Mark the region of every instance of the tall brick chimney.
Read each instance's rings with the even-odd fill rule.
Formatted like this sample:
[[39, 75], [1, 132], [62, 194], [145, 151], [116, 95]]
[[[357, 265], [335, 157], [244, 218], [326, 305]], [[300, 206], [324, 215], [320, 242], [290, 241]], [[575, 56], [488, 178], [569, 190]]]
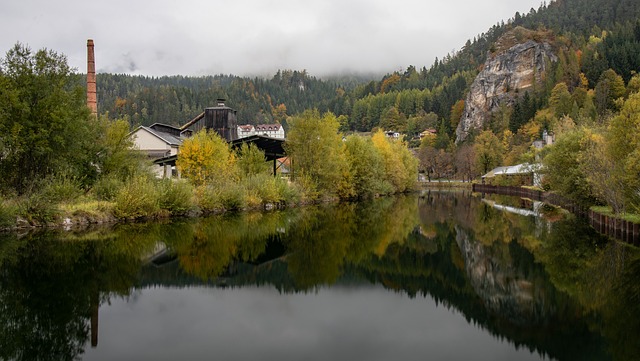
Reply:
[[95, 63], [94, 48], [94, 44], [92, 39], [88, 39], [87, 42], [87, 106], [90, 108], [92, 115], [97, 116], [97, 97], [96, 82]]

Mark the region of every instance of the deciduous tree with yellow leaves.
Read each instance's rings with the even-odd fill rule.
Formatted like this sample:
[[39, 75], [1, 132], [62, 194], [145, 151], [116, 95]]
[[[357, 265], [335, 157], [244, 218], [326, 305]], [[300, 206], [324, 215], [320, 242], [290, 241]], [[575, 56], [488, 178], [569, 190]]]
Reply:
[[202, 130], [183, 142], [176, 164], [179, 170], [183, 176], [191, 180], [195, 185], [212, 184], [221, 184], [227, 180], [236, 179], [238, 174], [237, 169], [236, 158], [226, 141], [213, 131]]

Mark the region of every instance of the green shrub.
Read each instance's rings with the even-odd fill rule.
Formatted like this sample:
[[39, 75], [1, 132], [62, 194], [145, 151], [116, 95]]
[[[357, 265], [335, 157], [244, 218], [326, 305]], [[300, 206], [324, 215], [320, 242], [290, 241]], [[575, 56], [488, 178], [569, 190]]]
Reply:
[[21, 200], [18, 205], [19, 215], [21, 216], [31, 223], [44, 224], [55, 222], [59, 215], [59, 212], [55, 204], [50, 201], [40, 193], [35, 193]]
[[9, 202], [0, 201], [0, 229], [11, 227], [15, 225], [17, 217], [19, 210], [17, 206]]
[[282, 200], [281, 195], [275, 181], [275, 179], [273, 176], [264, 174], [258, 174], [248, 178], [247, 187], [248, 190], [255, 190], [260, 198], [262, 203], [274, 203], [272, 204], [280, 203]]
[[194, 192], [195, 196], [195, 204], [202, 212], [207, 213], [215, 212], [221, 210], [223, 207], [222, 200], [219, 189], [210, 185], [204, 185], [196, 188]]
[[128, 183], [121, 188], [115, 198], [114, 215], [119, 218], [135, 219], [138, 218], [156, 216], [159, 212], [160, 208], [159, 201], [159, 193], [156, 187], [155, 181], [147, 177], [141, 176], [136, 176]]
[[244, 203], [245, 207], [250, 208], [256, 208], [260, 207], [263, 203], [262, 197], [260, 195], [258, 190], [250, 187], [247, 179], [243, 180]]
[[160, 184], [160, 208], [168, 211], [173, 215], [182, 215], [186, 214], [194, 208], [194, 200], [193, 202], [194, 189], [188, 181], [184, 180], [173, 180], [165, 179]]
[[321, 195], [316, 184], [307, 174], [302, 173], [297, 175], [295, 179], [296, 188], [299, 190], [301, 200], [307, 200], [314, 201], [320, 198]]
[[97, 200], [107, 201], [111, 201], [115, 200], [116, 196], [120, 190], [124, 185], [122, 181], [115, 176], [110, 175], [101, 178], [93, 185], [92, 191]]
[[395, 193], [396, 189], [394, 187], [389, 181], [380, 179], [377, 179], [372, 182], [372, 190], [371, 195], [386, 195]]
[[302, 192], [300, 188], [294, 183], [289, 183], [289, 181], [285, 179], [280, 178], [276, 178], [275, 183], [281, 198], [284, 203], [288, 204], [292, 204], [300, 202], [302, 198]]
[[62, 173], [44, 180], [40, 190], [38, 192], [40, 197], [44, 197], [47, 201], [55, 203], [64, 202], [70, 202], [76, 200], [84, 193], [81, 180], [77, 177], [72, 175]]
[[219, 190], [220, 197], [223, 208], [227, 210], [239, 210], [243, 209], [247, 207], [246, 193], [246, 188], [241, 185], [243, 184], [229, 182], [221, 187]]

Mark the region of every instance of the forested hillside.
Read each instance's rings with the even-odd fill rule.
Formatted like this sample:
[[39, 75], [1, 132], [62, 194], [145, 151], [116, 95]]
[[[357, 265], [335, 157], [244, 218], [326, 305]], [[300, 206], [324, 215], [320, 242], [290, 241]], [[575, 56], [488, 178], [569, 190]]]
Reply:
[[[98, 74], [98, 92], [100, 113], [108, 112], [111, 118], [128, 116], [132, 125], [138, 124], [147, 125], [157, 122], [177, 125], [182, 124], [199, 114], [207, 107], [214, 106], [217, 98], [226, 98], [229, 105], [238, 111], [238, 117], [241, 122], [256, 124], [284, 120], [287, 114], [297, 114], [306, 109], [315, 108], [327, 111], [338, 88], [333, 81], [321, 81], [303, 71], [287, 71], [279, 71], [272, 79], [247, 78], [230, 75], [220, 75], [201, 77], [188, 77], [178, 76], [154, 78], [139, 76], [104, 74]], [[345, 79], [346, 84], [352, 83], [355, 79]]]
[[[391, 73], [378, 80], [371, 80], [364, 77], [336, 77], [329, 80], [318, 79], [304, 71], [281, 70], [270, 79], [219, 75], [203, 77], [184, 77], [180, 76], [155, 78], [123, 75], [99, 74], [98, 91], [101, 112], [109, 112], [111, 118], [127, 115], [132, 124], [150, 124], [156, 122], [179, 124], [198, 114], [219, 97], [227, 98], [229, 105], [238, 110], [240, 122], [261, 123], [284, 120], [288, 116], [313, 108], [347, 116], [343, 130], [367, 131], [378, 126], [416, 133], [427, 127], [435, 127], [452, 137], [460, 115], [466, 90], [483, 65], [488, 54], [496, 50], [496, 41], [507, 32], [517, 26], [535, 30], [548, 29], [558, 38], [557, 46], [561, 54], [548, 87], [541, 94], [531, 94], [529, 115], [544, 106], [556, 79], [566, 80], [571, 91], [581, 81], [579, 74], [583, 73], [591, 88], [595, 87], [602, 72], [610, 68], [627, 82], [640, 65], [640, 21], [640, 2], [633, 0], [559, 0], [548, 3], [542, 3], [538, 9], [531, 8], [527, 14], [516, 13], [513, 18], [501, 22], [467, 42], [459, 51], [436, 60], [430, 67], [409, 65], [405, 71]], [[524, 123], [526, 119], [515, 119], [511, 129]]]
[[[467, 41], [460, 51], [437, 61], [428, 69], [409, 66], [405, 72], [397, 72], [387, 75], [381, 80], [360, 87], [349, 95], [354, 100], [349, 120], [350, 129], [362, 130], [379, 125], [385, 109], [393, 105], [408, 118], [422, 112], [438, 114], [438, 124], [451, 136], [459, 120], [461, 106], [458, 102], [463, 101], [467, 88], [482, 67], [488, 55], [496, 51], [496, 41], [507, 32], [519, 26], [535, 30], [550, 30], [558, 40], [554, 45], [559, 51], [560, 60], [551, 72], [551, 78], [547, 78], [547, 90], [538, 94], [529, 94], [537, 98], [529, 100], [535, 105], [529, 114], [533, 114], [545, 104], [551, 89], [558, 80], [566, 81], [571, 89], [578, 85], [581, 71], [585, 75], [591, 87], [595, 86], [602, 72], [610, 68], [623, 77], [626, 83], [631, 77], [632, 71], [640, 69], [640, 46], [638, 42], [640, 35], [640, 3], [633, 0], [563, 0], [541, 5], [537, 10], [532, 8], [528, 14], [515, 13], [514, 18], [496, 25], [472, 40]], [[516, 120], [520, 125], [524, 120]], [[408, 106], [412, 99], [415, 103]]]

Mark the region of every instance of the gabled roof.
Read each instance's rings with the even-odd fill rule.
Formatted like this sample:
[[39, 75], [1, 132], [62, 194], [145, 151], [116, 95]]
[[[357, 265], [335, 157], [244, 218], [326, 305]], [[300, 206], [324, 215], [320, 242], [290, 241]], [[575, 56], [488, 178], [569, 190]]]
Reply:
[[182, 143], [182, 139], [171, 134], [163, 132], [161, 132], [145, 126], [140, 126], [130, 133], [130, 136], [139, 130], [142, 129], [153, 135], [168, 144], [174, 146], [180, 146]]
[[175, 126], [170, 125], [156, 122], [149, 126], [149, 128], [154, 129], [168, 128], [179, 132], [180, 130], [180, 128]]
[[149, 128], [150, 128], [157, 132], [170, 134], [174, 136], [179, 138], [181, 133], [181, 132], [180, 128], [171, 125], [159, 123], [155, 123], [149, 126]]
[[524, 164], [520, 164], [512, 166], [497, 167], [488, 173], [482, 176], [482, 178], [489, 178], [494, 177], [498, 175], [507, 175], [530, 174], [539, 171], [540, 166], [536, 164], [522, 163]]
[[256, 125], [255, 128], [258, 131], [277, 131], [281, 129], [281, 124], [258, 124], [260, 125]]

